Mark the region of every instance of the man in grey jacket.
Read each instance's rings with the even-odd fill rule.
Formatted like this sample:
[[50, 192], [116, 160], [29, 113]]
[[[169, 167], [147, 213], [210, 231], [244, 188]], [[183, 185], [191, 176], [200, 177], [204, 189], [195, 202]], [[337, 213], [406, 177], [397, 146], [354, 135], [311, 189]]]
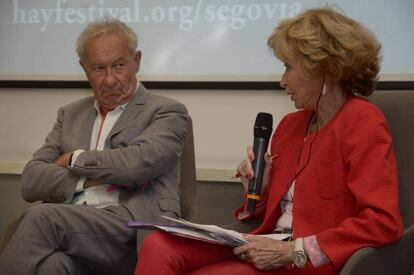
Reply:
[[179, 193], [180, 171], [180, 160], [187, 128], [188, 115], [185, 107], [176, 101], [149, 93], [136, 77], [140, 65], [141, 53], [137, 48], [137, 37], [133, 30], [125, 24], [113, 18], [88, 24], [78, 39], [77, 52], [81, 63], [95, 96], [78, 100], [59, 109], [57, 119], [44, 144], [27, 164], [22, 175], [22, 196], [28, 201], [41, 201], [45, 202], [31, 208], [24, 214], [16, 231], [0, 258], [0, 274], [132, 274], [135, 266], [139, 244], [146, 232], [128, 229], [124, 226], [128, 221], [135, 220], [156, 222], [160, 220], [160, 214], [175, 217], [180, 214]]

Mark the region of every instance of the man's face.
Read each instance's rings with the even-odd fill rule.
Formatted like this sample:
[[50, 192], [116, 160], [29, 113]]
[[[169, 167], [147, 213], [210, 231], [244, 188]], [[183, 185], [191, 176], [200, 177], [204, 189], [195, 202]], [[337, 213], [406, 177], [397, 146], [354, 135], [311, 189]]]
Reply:
[[137, 84], [136, 73], [138, 72], [141, 58], [141, 51], [131, 53], [128, 47], [127, 41], [123, 36], [115, 34], [110, 34], [97, 37], [86, 42], [84, 58], [80, 62], [85, 72], [94, 94], [95, 98], [102, 107], [108, 110], [114, 109], [118, 106], [126, 103], [133, 97]]

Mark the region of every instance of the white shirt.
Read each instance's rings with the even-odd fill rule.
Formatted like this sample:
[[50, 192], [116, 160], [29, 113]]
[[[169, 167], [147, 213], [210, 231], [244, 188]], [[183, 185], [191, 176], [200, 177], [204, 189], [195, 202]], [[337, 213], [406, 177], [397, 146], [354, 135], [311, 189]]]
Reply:
[[[282, 213], [276, 224], [275, 230], [292, 229], [293, 227], [293, 198], [294, 196], [295, 180], [291, 185], [286, 193], [282, 199], [280, 204]], [[311, 235], [304, 238], [304, 248], [307, 253], [312, 265], [316, 268], [325, 264], [330, 261], [324, 252], [320, 247], [318, 243], [315, 235]]]
[[[80, 178], [76, 186], [75, 195], [72, 200], [73, 204], [92, 206], [98, 208], [102, 208], [111, 205], [117, 205], [119, 202], [119, 190], [113, 187], [109, 184], [105, 184], [93, 186], [83, 190], [83, 185], [86, 180], [85, 176]], [[98, 103], [95, 100], [95, 107], [97, 110], [98, 114], [95, 120], [90, 141], [90, 150], [103, 150], [104, 148], [105, 140], [116, 122], [126, 107], [128, 103], [119, 106], [113, 110], [107, 113], [106, 117], [103, 117], [100, 112]], [[73, 152], [72, 161], [72, 165], [75, 163], [77, 158], [84, 150], [77, 150]]]
[[282, 199], [280, 203], [281, 207], [281, 215], [276, 224], [275, 230], [292, 229], [293, 217], [293, 202], [294, 192], [295, 182], [293, 182], [286, 193]]

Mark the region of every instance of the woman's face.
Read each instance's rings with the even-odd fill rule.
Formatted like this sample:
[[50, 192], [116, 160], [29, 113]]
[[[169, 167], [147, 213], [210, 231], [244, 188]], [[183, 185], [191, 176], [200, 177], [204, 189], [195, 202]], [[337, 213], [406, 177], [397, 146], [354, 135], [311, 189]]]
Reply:
[[294, 102], [296, 109], [303, 109], [314, 110], [316, 105], [317, 100], [321, 92], [323, 84], [323, 77], [318, 77], [310, 79], [307, 79], [300, 70], [299, 60], [295, 59], [294, 61], [289, 63], [285, 63], [285, 71], [280, 82], [282, 87], [284, 88], [286, 92]]

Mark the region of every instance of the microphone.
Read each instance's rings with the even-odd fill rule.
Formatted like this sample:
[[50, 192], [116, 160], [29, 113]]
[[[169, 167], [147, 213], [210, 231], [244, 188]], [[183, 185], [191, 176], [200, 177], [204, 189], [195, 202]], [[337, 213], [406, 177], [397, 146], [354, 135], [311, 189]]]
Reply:
[[249, 182], [247, 198], [247, 211], [251, 213], [255, 211], [256, 204], [261, 198], [261, 189], [265, 162], [264, 161], [264, 156], [267, 151], [269, 140], [272, 132], [273, 118], [271, 114], [261, 112], [257, 114], [257, 115], [254, 127], [254, 135], [253, 150], [255, 157], [252, 166], [254, 172], [254, 176]]

